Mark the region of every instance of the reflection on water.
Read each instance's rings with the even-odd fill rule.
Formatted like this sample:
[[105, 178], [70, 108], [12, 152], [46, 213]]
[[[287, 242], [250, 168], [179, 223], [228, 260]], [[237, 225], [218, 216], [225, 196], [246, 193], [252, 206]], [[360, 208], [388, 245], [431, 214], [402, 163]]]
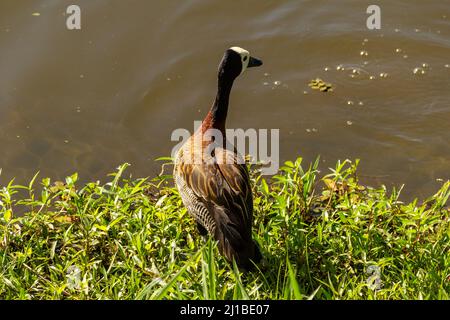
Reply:
[[[233, 45], [245, 47], [265, 61], [264, 67], [247, 73], [237, 81], [232, 95], [228, 126], [234, 128], [280, 128], [281, 160], [293, 159], [300, 155], [309, 161], [321, 154], [323, 170], [344, 158], [361, 158], [362, 179], [371, 185], [387, 184], [391, 186], [406, 183], [405, 197], [429, 195], [440, 185], [435, 179], [450, 179], [450, 3], [446, 1], [379, 1], [382, 11], [382, 30], [370, 31], [365, 28], [367, 2], [363, 1], [315, 1], [249, 1], [241, 3], [221, 1], [134, 1], [78, 0], [82, 13], [82, 31], [68, 31], [65, 27], [65, 9], [72, 1], [35, 0], [25, 1], [3, 0], [0, 4], [0, 130], [2, 184], [15, 176], [18, 182], [28, 181], [36, 171], [58, 180], [77, 170], [86, 180], [101, 179], [122, 162], [131, 162], [133, 176], [149, 176], [159, 171], [154, 159], [169, 154], [175, 143], [170, 141], [170, 133], [177, 128], [192, 130], [194, 120], [201, 120], [214, 98], [217, 66], [224, 50]], [[320, 78], [333, 85], [333, 93], [322, 93], [309, 87], [310, 80]]]

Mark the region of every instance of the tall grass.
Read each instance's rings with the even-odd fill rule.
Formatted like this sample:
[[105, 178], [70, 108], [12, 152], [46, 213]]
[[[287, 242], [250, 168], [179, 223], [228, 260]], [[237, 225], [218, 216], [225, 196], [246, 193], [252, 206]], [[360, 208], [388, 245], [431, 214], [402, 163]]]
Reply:
[[[357, 162], [341, 161], [322, 179], [318, 179], [318, 161], [304, 170], [300, 158], [293, 162], [287, 162], [269, 182], [262, 177], [257, 168], [252, 169], [255, 212], [254, 237], [262, 249], [264, 260], [253, 273], [242, 274], [235, 265], [228, 263], [219, 255], [215, 241], [200, 237], [177, 192], [171, 185], [171, 177], [166, 175], [151, 179], [128, 179], [125, 174], [128, 165], [121, 166], [105, 185], [95, 181], [81, 186], [75, 173], [63, 182], [55, 182], [35, 176], [27, 186], [16, 185], [13, 181], [0, 189], [0, 299], [384, 299], [450, 299], [450, 233], [448, 199], [450, 195], [450, 181], [445, 182], [436, 194], [423, 202], [401, 203], [397, 189], [389, 193], [384, 187], [377, 189], [362, 186], [358, 183]], [[16, 214], [25, 211], [23, 217]]]

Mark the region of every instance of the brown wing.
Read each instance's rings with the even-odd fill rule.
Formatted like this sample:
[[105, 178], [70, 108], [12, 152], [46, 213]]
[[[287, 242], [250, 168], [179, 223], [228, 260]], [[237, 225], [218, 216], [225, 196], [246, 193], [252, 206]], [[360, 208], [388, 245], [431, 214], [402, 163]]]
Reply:
[[253, 209], [253, 202], [250, 181], [248, 170], [242, 158], [235, 153], [225, 149], [217, 148], [215, 151], [215, 156], [217, 160], [217, 166], [227, 186], [228, 186], [227, 193], [230, 193], [234, 201], [234, 203], [241, 211], [240, 216], [245, 225], [251, 229]]
[[[216, 163], [200, 164], [190, 164], [178, 163], [175, 172], [175, 178], [184, 202], [190, 213], [199, 222], [219, 241], [219, 250], [230, 260], [234, 257], [237, 263], [252, 258], [254, 249], [251, 234], [253, 203], [251, 189], [248, 172], [245, 164], [238, 163], [239, 158], [235, 153], [216, 147], [215, 152]], [[214, 226], [203, 224], [214, 220]]]

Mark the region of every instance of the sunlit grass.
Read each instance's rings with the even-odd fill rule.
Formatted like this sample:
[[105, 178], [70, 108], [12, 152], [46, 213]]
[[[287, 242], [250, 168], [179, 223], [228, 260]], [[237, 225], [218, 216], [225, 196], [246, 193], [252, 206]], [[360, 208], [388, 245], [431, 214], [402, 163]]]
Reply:
[[[200, 237], [175, 188], [171, 187], [171, 177], [166, 175], [153, 179], [126, 179], [126, 165], [121, 166], [107, 184], [93, 183], [80, 185], [76, 174], [61, 182], [52, 183], [49, 179], [38, 180], [36, 175], [28, 186], [9, 185], [0, 188], [0, 299], [337, 299], [450, 299], [450, 233], [448, 201], [450, 194], [450, 182], [444, 183], [439, 191], [425, 202], [401, 203], [398, 190], [374, 189], [361, 186], [357, 178], [357, 162], [341, 162], [319, 181], [316, 163], [303, 170], [300, 158], [296, 162], [287, 162], [270, 181], [266, 181], [254, 167], [252, 174], [255, 210], [254, 237], [261, 247], [265, 260], [253, 273], [242, 274], [235, 265], [230, 265], [219, 255], [215, 242]], [[24, 217], [16, 214], [25, 211]]]

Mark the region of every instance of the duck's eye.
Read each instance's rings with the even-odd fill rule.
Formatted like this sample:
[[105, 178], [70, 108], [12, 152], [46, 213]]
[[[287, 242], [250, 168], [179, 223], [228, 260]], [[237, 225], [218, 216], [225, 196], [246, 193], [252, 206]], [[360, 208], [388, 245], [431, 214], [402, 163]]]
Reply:
[[247, 56], [244, 56], [243, 59], [244, 62], [246, 62], [248, 58]]

